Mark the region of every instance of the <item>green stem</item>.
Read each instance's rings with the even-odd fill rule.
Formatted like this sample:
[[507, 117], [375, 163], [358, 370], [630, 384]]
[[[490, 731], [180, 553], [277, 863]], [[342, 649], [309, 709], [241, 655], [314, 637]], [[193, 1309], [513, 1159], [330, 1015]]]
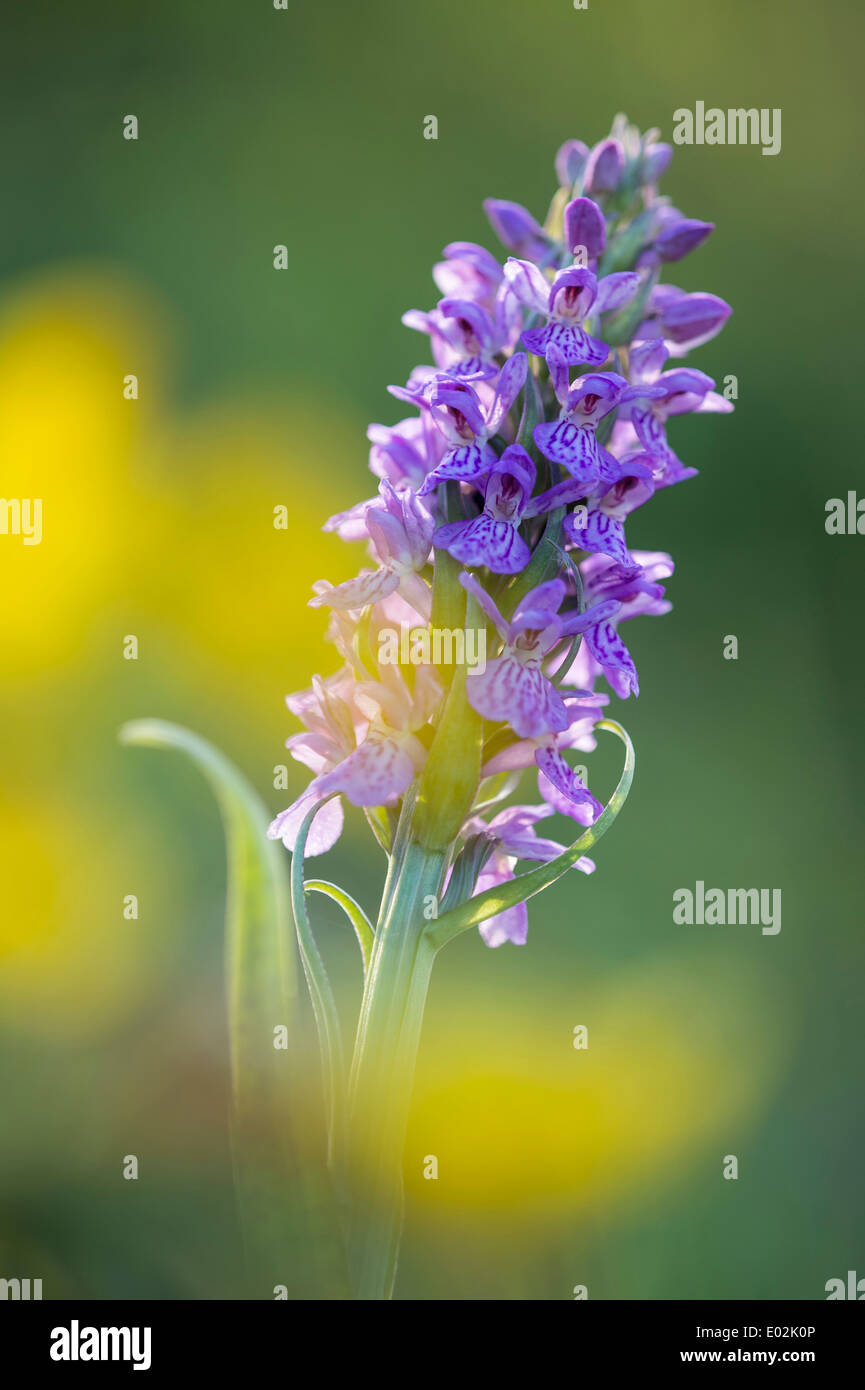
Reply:
[[402, 1223], [402, 1156], [423, 1015], [435, 951], [428, 933], [429, 900], [439, 901], [446, 868], [446, 854], [422, 849], [410, 836], [402, 857], [400, 874], [378, 927], [362, 1002], [351, 1077], [349, 1111], [349, 1181], [352, 1199], [352, 1218], [349, 1236], [349, 1262], [355, 1297], [362, 1300], [386, 1300], [392, 1295]]

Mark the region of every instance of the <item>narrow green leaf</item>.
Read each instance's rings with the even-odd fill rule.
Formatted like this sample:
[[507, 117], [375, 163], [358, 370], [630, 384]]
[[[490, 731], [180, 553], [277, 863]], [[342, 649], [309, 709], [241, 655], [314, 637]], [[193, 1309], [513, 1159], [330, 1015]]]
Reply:
[[318, 803], [305, 817], [297, 837], [291, 863], [291, 898], [298, 944], [309, 990], [319, 1039], [328, 1119], [328, 1161], [333, 1170], [340, 1168], [344, 1157], [345, 1094], [345, 1072], [339, 1016], [327, 973], [313, 935], [307, 914], [303, 873], [305, 847], [312, 822], [323, 803]]
[[366, 976], [374, 943], [374, 931], [368, 919], [360, 906], [351, 896], [338, 886], [327, 881], [306, 879], [304, 887], [306, 893], [317, 892], [329, 897], [341, 907], [355, 931], [363, 962], [364, 977]]
[[615, 721], [605, 720], [597, 723], [594, 728], [612, 731], [624, 742], [626, 751], [625, 764], [618, 785], [602, 813], [592, 826], [562, 854], [548, 863], [522, 874], [510, 881], [489, 889], [441, 916], [428, 931], [429, 939], [437, 950], [466, 930], [532, 897], [566, 873], [606, 832], [617, 816], [627, 797], [633, 777], [635, 758], [633, 746], [625, 730]]
[[[124, 724], [119, 736], [122, 744], [183, 752], [207, 779], [217, 800], [225, 828], [227, 859], [225, 962], [232, 1091], [231, 1133], [235, 1176], [252, 1298], [272, 1298], [275, 1286], [285, 1284], [291, 1297], [343, 1297], [347, 1286], [336, 1207], [325, 1167], [311, 1155], [306, 1126], [294, 1119], [293, 1108], [304, 1086], [303, 1049], [298, 1045], [297, 972], [292, 937], [288, 867], [282, 846], [265, 838], [270, 815], [255, 791], [227, 758], [203, 738], [180, 726], [151, 718]], [[287, 1029], [288, 1048], [275, 1047], [277, 1027]]]

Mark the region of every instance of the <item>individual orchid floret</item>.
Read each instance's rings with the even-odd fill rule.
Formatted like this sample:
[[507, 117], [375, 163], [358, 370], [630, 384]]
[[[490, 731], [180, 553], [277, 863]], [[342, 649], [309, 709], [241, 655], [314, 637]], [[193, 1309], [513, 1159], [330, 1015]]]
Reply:
[[285, 743], [292, 756], [317, 774], [333, 767], [355, 748], [366, 730], [368, 721], [352, 700], [355, 684], [350, 671], [344, 670], [326, 679], [314, 675], [311, 688], [286, 697], [287, 708], [307, 726], [303, 732], [290, 736]]
[[366, 507], [364, 514], [365, 526], [380, 566], [375, 571], [365, 570], [355, 579], [333, 586], [320, 580], [310, 606], [327, 606], [346, 609], [364, 608], [399, 589], [420, 612], [428, 616], [430, 605], [429, 589], [419, 574], [429, 561], [435, 520], [415, 493], [408, 489], [398, 491], [384, 479], [380, 485], [380, 501], [374, 500]]
[[493, 255], [483, 247], [471, 242], [453, 242], [445, 247], [442, 254], [444, 258], [433, 267], [433, 278], [442, 295], [447, 298], [470, 300], [492, 310], [495, 300], [496, 293], [503, 279], [502, 267]]
[[[585, 629], [584, 639], [572, 668], [573, 678], [579, 684], [591, 684], [591, 679], [586, 674], [586, 668], [591, 661], [590, 671], [602, 674], [619, 697], [626, 700], [630, 694], [639, 695], [639, 680], [637, 670], [630, 653], [618, 633], [618, 623], [623, 615], [620, 605], [607, 600], [590, 607], [585, 615], [589, 620]], [[591, 616], [602, 611], [604, 615], [596, 621]]]
[[559, 748], [554, 744], [549, 744], [537, 750], [535, 757], [538, 768], [538, 790], [543, 799], [556, 811], [585, 826], [591, 826], [603, 811], [602, 805], [592, 794], [577, 774], [566, 762]]
[[714, 380], [706, 374], [693, 368], [661, 369], [669, 354], [660, 338], [636, 344], [630, 354], [630, 368], [633, 382], [647, 393], [644, 398], [634, 398], [628, 407], [628, 414], [638, 439], [647, 453], [658, 459], [660, 466], [656, 473], [656, 486], [665, 486], [695, 475], [697, 470], [685, 468], [668, 443], [665, 424], [670, 417], [688, 413], [728, 413], [734, 409], [733, 404], [714, 391]]
[[392, 805], [404, 792], [424, 765], [427, 750], [415, 734], [426, 723], [441, 699], [442, 689], [431, 667], [419, 667], [411, 693], [397, 665], [382, 667], [382, 681], [356, 682], [354, 701], [370, 721], [367, 736], [357, 749], [324, 776], [315, 779], [318, 793], [326, 797], [339, 790], [356, 806]]
[[[515, 867], [519, 861], [549, 862], [562, 853], [563, 847], [558, 842], [538, 836], [535, 830], [536, 822], [553, 814], [552, 806], [521, 806], [517, 805], [500, 812], [488, 824], [479, 817], [470, 818], [463, 827], [463, 835], [481, 835], [490, 841], [491, 853], [478, 878], [474, 891], [475, 895], [513, 879]], [[487, 946], [496, 947], [509, 941], [513, 944], [525, 944], [528, 930], [528, 914], [526, 904], [521, 903], [488, 919], [478, 928]], [[574, 867], [586, 874], [592, 873], [596, 866], [588, 856], [580, 856]]]
[[369, 466], [374, 475], [395, 485], [405, 483], [416, 489], [421, 486], [426, 476], [440, 461], [445, 449], [445, 444], [440, 432], [434, 428], [427, 411], [419, 416], [404, 420], [393, 426], [371, 424], [366, 432], [371, 444]]
[[603, 675], [620, 699], [639, 694], [639, 683], [634, 663], [617, 630], [622, 621], [641, 615], [660, 616], [670, 611], [671, 605], [664, 597], [664, 588], [658, 581], [673, 574], [673, 561], [666, 553], [634, 551], [632, 557], [637, 568], [625, 568], [601, 554], [590, 555], [580, 566], [586, 599], [590, 602], [589, 612], [613, 601], [617, 606], [615, 613], [596, 627], [589, 629], [572, 665], [564, 677], [564, 684], [593, 689], [597, 678]]
[[465, 380], [487, 380], [497, 376], [499, 367], [495, 359], [504, 346], [498, 325], [484, 306], [469, 299], [445, 298], [428, 314], [413, 309], [403, 315], [402, 321], [406, 326], [430, 334], [433, 356], [437, 367], [450, 376]]
[[533, 430], [534, 443], [545, 457], [561, 466], [588, 491], [594, 490], [601, 482], [614, 483], [621, 471], [616, 461], [600, 447], [595, 432], [600, 422], [618, 406], [640, 398], [642, 393], [663, 395], [663, 389], [650, 384], [631, 385], [619, 374], [610, 372], [583, 375], [569, 385], [567, 369], [555, 352], [549, 360], [550, 372], [556, 394], [561, 406], [559, 419], [540, 423]]
[[485, 777], [535, 766], [538, 770], [538, 793], [560, 812], [585, 825], [592, 824], [600, 812], [600, 805], [562, 757], [562, 751], [568, 748], [590, 753], [598, 745], [592, 728], [603, 715], [603, 707], [609, 703], [609, 695], [588, 691], [578, 691], [562, 698], [570, 722], [566, 729], [512, 742], [489, 759], [481, 771]]
[[529, 546], [519, 533], [518, 527], [535, 486], [536, 468], [527, 451], [518, 444], [507, 447], [488, 476], [484, 488], [484, 504], [482, 513], [475, 518], [448, 523], [439, 527], [433, 538], [433, 546], [447, 550], [454, 558], [467, 565], [484, 566], [498, 574], [517, 574], [525, 568], [531, 557]]
[[569, 718], [562, 697], [542, 669], [545, 659], [562, 638], [586, 631], [590, 625], [601, 623], [617, 611], [618, 605], [614, 602], [599, 604], [591, 614], [572, 612], [560, 618], [558, 611], [567, 592], [564, 580], [554, 579], [534, 588], [520, 600], [509, 623], [503, 618], [496, 604], [472, 575], [462, 572], [459, 580], [493, 623], [504, 644], [504, 649], [500, 656], [488, 662], [484, 673], [476, 673], [466, 687], [467, 698], [475, 711], [491, 721], [507, 723], [522, 738], [535, 738], [544, 733], [561, 732], [568, 728]]
[[518, 255], [536, 263], [545, 261], [551, 250], [551, 240], [530, 213], [522, 205], [504, 200], [486, 199], [482, 205], [494, 231], [503, 245]]
[[552, 346], [567, 364], [601, 365], [609, 356], [609, 347], [586, 332], [582, 325], [587, 317], [620, 308], [632, 298], [640, 285], [640, 276], [634, 272], [620, 272], [598, 279], [591, 269], [576, 265], [559, 271], [550, 284], [536, 266], [527, 261], [509, 258], [505, 266], [505, 276], [519, 301], [533, 312], [547, 320], [542, 328], [524, 330], [521, 342], [529, 351], [547, 356]]
[[[350, 672], [344, 671], [326, 680], [314, 676], [311, 689], [285, 697], [290, 711], [306, 725], [305, 731], [290, 737], [285, 744], [291, 756], [318, 775], [324, 775], [339, 764], [354, 751], [367, 729], [368, 721], [351, 700], [353, 680]], [[339, 797], [327, 802], [314, 817], [308, 838], [306, 854], [313, 856], [326, 852], [337, 842], [343, 827], [343, 810]], [[296, 837], [305, 817], [321, 798], [312, 782], [303, 793], [270, 824], [268, 838], [281, 840], [293, 852]]]
[[671, 556], [665, 552], [633, 551], [632, 556], [635, 566], [624, 567], [602, 554], [591, 555], [581, 562], [580, 569], [586, 601], [590, 603], [611, 599], [621, 603], [621, 608], [616, 617], [617, 622], [636, 616], [661, 616], [670, 611], [672, 606], [665, 598], [665, 589], [661, 581], [671, 577], [675, 567]]
[[[537, 765], [536, 753], [539, 749], [551, 746], [561, 749], [576, 749], [582, 752], [593, 752], [598, 744], [593, 730], [595, 725], [604, 715], [604, 710], [611, 698], [605, 693], [586, 690], [568, 690], [563, 693], [563, 700], [569, 723], [563, 731], [545, 732], [535, 737], [513, 739], [493, 753], [483, 764], [482, 776], [486, 778], [503, 773], [523, 770]], [[563, 658], [568, 655], [565, 648]]]
[[671, 357], [679, 358], [715, 337], [721, 330], [732, 312], [731, 306], [717, 295], [701, 292], [689, 293], [675, 286], [660, 284], [652, 288], [647, 307], [647, 314], [634, 335], [637, 340], [652, 338], [662, 339]]
[[339, 792], [357, 807], [390, 806], [403, 794], [424, 765], [427, 750], [415, 734], [428, 720], [441, 698], [442, 691], [432, 668], [419, 668], [412, 693], [408, 689], [397, 667], [385, 667], [382, 681], [355, 681], [351, 689], [351, 703], [368, 722], [363, 740], [335, 762], [333, 754], [347, 746], [335, 739], [322, 759], [322, 769], [299, 799], [273, 820], [267, 832], [270, 839], [281, 839], [292, 850], [301, 822], [316, 803], [327, 799], [313, 821], [305, 854], [321, 854], [333, 846], [343, 826]]
[[589, 496], [585, 505], [568, 514], [564, 521], [564, 533], [568, 543], [586, 552], [607, 555], [628, 570], [636, 567], [626, 543], [624, 525], [625, 518], [653, 495], [652, 469], [645, 464], [632, 461], [623, 465], [627, 470], [607, 491]]
[[526, 379], [528, 363], [525, 354], [518, 353], [510, 357], [501, 370], [493, 399], [486, 411], [477, 393], [468, 383], [440, 380], [435, 383], [429, 395], [429, 408], [433, 421], [449, 445], [441, 461], [428, 476], [419, 490], [419, 495], [424, 496], [435, 488], [440, 481], [450, 479], [473, 482], [497, 464], [497, 456], [488, 439], [498, 432], [521, 390]]

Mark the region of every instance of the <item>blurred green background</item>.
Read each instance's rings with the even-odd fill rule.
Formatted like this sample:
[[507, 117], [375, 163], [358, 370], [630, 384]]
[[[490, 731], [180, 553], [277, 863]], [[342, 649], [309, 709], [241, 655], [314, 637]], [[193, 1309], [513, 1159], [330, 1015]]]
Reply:
[[[865, 486], [860, 452], [861, 132], [864, 10], [854, 3], [593, 0], [580, 12], [566, 0], [417, 0], [318, 5], [151, 0], [136, 6], [32, 4], [4, 14], [0, 64], [5, 212], [0, 227], [0, 455], [3, 496], [44, 498], [43, 544], [0, 539], [3, 758], [0, 971], [0, 1276], [43, 1277], [45, 1297], [232, 1298], [244, 1289], [230, 1178], [221, 964], [224, 869], [220, 823], [206, 787], [170, 756], [120, 750], [115, 731], [125, 719], [152, 714], [190, 725], [234, 757], [275, 811], [290, 798], [271, 787], [292, 723], [282, 697], [335, 664], [306, 598], [312, 579], [348, 577], [357, 556], [317, 529], [327, 514], [371, 492], [364, 427], [403, 413], [384, 391], [425, 355], [399, 314], [435, 302], [429, 269], [447, 240], [475, 239], [498, 251], [479, 206], [486, 195], [520, 200], [542, 218], [554, 188], [552, 156], [565, 137], [599, 140], [618, 110], [670, 137], [674, 109], [695, 104], [783, 109], [783, 148], [773, 159], [750, 147], [680, 148], [662, 187], [684, 212], [718, 224], [709, 242], [665, 279], [723, 295], [736, 309], [723, 335], [693, 355], [693, 365], [740, 383], [736, 414], [676, 422], [673, 444], [701, 477], [660, 497], [629, 524], [632, 545], [674, 553], [673, 614], [629, 627], [644, 693], [617, 710], [638, 746], [636, 787], [589, 880], [561, 882], [532, 907], [529, 945], [489, 952], [473, 934], [448, 949], [435, 973], [406, 1160], [408, 1228], [398, 1293], [401, 1298], [568, 1299], [578, 1283], [594, 1298], [823, 1298], [826, 1280], [863, 1267], [861, 663], [862, 538], [825, 535], [825, 500]], [[672, 892], [700, 878], [709, 886], [782, 888], [783, 930], [674, 926]], [[374, 909], [383, 865], [359, 815], [321, 868]], [[321, 903], [316, 918], [347, 1014], [360, 992], [356, 960], [335, 909]], [[604, 748], [590, 764], [596, 791], [612, 788], [616, 757]], [[294, 509], [288, 534], [270, 524], [278, 503]], [[439, 1181], [421, 1179], [425, 1154], [439, 1156]], [[125, 374], [139, 375], [140, 400], [122, 399]], [[128, 1153], [140, 1157], [138, 1183], [120, 1176]], [[739, 1156], [739, 1181], [722, 1179], [724, 1155]], [[122, 898], [139, 895], [139, 920], [123, 920]], [[127, 113], [141, 122], [137, 143], [120, 136]], [[121, 659], [126, 634], [139, 637], [138, 662]], [[289, 246], [289, 269], [272, 269], [275, 244]], [[721, 658], [726, 634], [739, 637], [739, 660]], [[425, 115], [438, 116], [439, 140], [422, 139]], [[588, 1052], [570, 1044], [578, 1023], [589, 1027]]]

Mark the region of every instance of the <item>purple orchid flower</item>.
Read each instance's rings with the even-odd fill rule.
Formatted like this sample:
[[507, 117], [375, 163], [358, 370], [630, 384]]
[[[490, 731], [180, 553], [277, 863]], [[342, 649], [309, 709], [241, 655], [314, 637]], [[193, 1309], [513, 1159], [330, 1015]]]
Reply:
[[714, 380], [706, 374], [693, 368], [677, 368], [665, 372], [661, 370], [669, 355], [668, 349], [660, 338], [637, 343], [632, 349], [630, 363], [632, 380], [647, 393], [643, 399], [634, 399], [627, 411], [636, 434], [646, 453], [659, 460], [660, 466], [656, 471], [656, 486], [660, 488], [696, 475], [697, 470], [685, 467], [669, 445], [666, 433], [666, 422], [670, 417], [687, 413], [730, 413], [734, 405], [714, 391]]
[[[552, 806], [518, 806], [503, 810], [488, 823], [479, 817], [470, 818], [463, 827], [463, 835], [482, 835], [490, 840], [492, 851], [477, 880], [473, 896], [513, 879], [515, 866], [519, 861], [550, 862], [564, 851], [564, 847], [554, 840], [538, 837], [535, 828], [536, 822], [553, 814]], [[513, 944], [525, 944], [528, 930], [528, 914], [526, 904], [521, 903], [496, 915], [480, 925], [479, 932], [488, 946], [496, 947], [509, 941]], [[587, 856], [582, 856], [573, 867], [586, 874], [594, 872], [596, 864]]]
[[472, 242], [452, 242], [445, 247], [442, 254], [444, 258], [433, 267], [433, 279], [444, 298], [471, 300], [492, 310], [497, 291], [503, 280], [503, 270], [496, 258], [484, 248]]
[[480, 306], [492, 316], [494, 328], [494, 338], [500, 349], [512, 350], [516, 345], [522, 325], [522, 309], [505, 279], [501, 265], [489, 252], [473, 243], [456, 242], [443, 249], [446, 259], [434, 266], [433, 276], [446, 301], [455, 303], [468, 301]]
[[584, 825], [592, 824], [603, 809], [562, 757], [562, 749], [577, 749], [584, 752], [593, 751], [598, 745], [592, 728], [603, 715], [603, 707], [609, 703], [609, 696], [591, 691], [578, 691], [564, 697], [563, 701], [570, 723], [564, 731], [543, 734], [537, 738], [519, 739], [490, 758], [481, 770], [484, 777], [507, 771], [515, 771], [534, 765], [538, 768], [538, 792], [555, 809]]
[[485, 411], [475, 390], [466, 383], [444, 380], [436, 380], [429, 395], [428, 406], [435, 424], [450, 446], [437, 466], [427, 477], [419, 490], [419, 495], [424, 496], [445, 479], [472, 481], [480, 477], [496, 465], [498, 457], [488, 441], [490, 436], [497, 433], [525, 383], [528, 364], [525, 354], [518, 353], [510, 357], [501, 370], [492, 402]]
[[273, 820], [266, 833], [270, 839], [281, 839], [292, 851], [302, 820], [317, 803], [330, 797], [313, 820], [305, 853], [311, 857], [330, 850], [340, 835], [344, 818], [338, 791], [357, 807], [391, 805], [403, 794], [424, 764], [427, 750], [416, 736], [440, 702], [442, 689], [432, 668], [420, 668], [410, 693], [397, 667], [391, 666], [382, 670], [383, 681], [360, 680], [341, 687], [343, 710], [323, 681], [314, 683], [313, 690], [288, 699], [289, 707], [307, 723], [310, 732], [291, 737], [287, 744], [293, 756], [318, 772], [302, 795]]
[[609, 346], [590, 336], [581, 325], [589, 316], [620, 308], [632, 298], [640, 284], [640, 276], [634, 272], [620, 272], [599, 279], [589, 267], [574, 266], [559, 270], [550, 284], [539, 269], [529, 261], [509, 258], [504, 267], [505, 276], [518, 300], [533, 312], [547, 320], [543, 328], [524, 330], [521, 342], [529, 351], [547, 356], [551, 346], [555, 347], [564, 362], [571, 364], [601, 365], [609, 356]]
[[467, 698], [474, 709], [486, 719], [506, 723], [522, 738], [534, 738], [545, 733], [561, 732], [568, 728], [569, 718], [562, 697], [544, 673], [542, 667], [546, 658], [562, 638], [586, 631], [590, 625], [599, 625], [618, 611], [618, 603], [599, 603], [591, 614], [574, 612], [560, 618], [558, 611], [567, 591], [564, 581], [555, 579], [535, 587], [521, 599], [509, 623], [503, 618], [496, 604], [472, 575], [462, 572], [460, 581], [493, 623], [504, 644], [502, 655], [488, 662], [483, 673], [476, 672], [466, 686]]
[[402, 794], [423, 766], [427, 751], [415, 733], [423, 727], [440, 702], [442, 688], [432, 667], [419, 668], [410, 692], [398, 667], [390, 664], [380, 669], [380, 681], [356, 681], [352, 701], [369, 720], [366, 737], [356, 750], [331, 770], [314, 780], [319, 794], [324, 796], [336, 791], [344, 793], [353, 804], [360, 806], [392, 805]]
[[671, 577], [675, 567], [671, 556], [665, 552], [633, 551], [632, 556], [636, 566], [625, 568], [605, 555], [593, 554], [581, 562], [580, 569], [587, 603], [613, 599], [622, 605], [616, 621], [642, 615], [659, 616], [671, 611], [672, 605], [664, 598], [665, 590], [660, 581]]
[[496, 321], [483, 305], [468, 299], [446, 297], [429, 313], [413, 310], [407, 311], [401, 319], [404, 325], [430, 335], [434, 359], [437, 367], [449, 376], [464, 380], [490, 380], [498, 375], [499, 367], [495, 359], [504, 346], [504, 338]]
[[602, 674], [620, 699], [639, 694], [638, 676], [632, 659], [617, 631], [619, 622], [641, 615], [661, 615], [671, 610], [671, 604], [663, 598], [665, 588], [657, 582], [673, 573], [673, 563], [669, 556], [661, 552], [637, 552], [632, 557], [637, 567], [626, 569], [608, 557], [598, 554], [589, 556], [580, 566], [586, 598], [592, 605], [588, 611], [613, 602], [617, 605], [616, 613], [588, 631], [573, 664], [564, 677], [564, 684], [593, 689], [595, 680]]
[[589, 492], [601, 482], [612, 484], [620, 476], [621, 468], [615, 459], [600, 447], [594, 432], [602, 419], [618, 406], [641, 397], [663, 394], [663, 390], [650, 384], [633, 386], [615, 372], [588, 374], [569, 384], [567, 367], [556, 350], [551, 350], [548, 364], [555, 392], [561, 406], [560, 419], [536, 425], [533, 432], [534, 442], [545, 457], [565, 468]]
[[[731, 311], [722, 299], [657, 283], [665, 267], [700, 245], [713, 227], [683, 214], [655, 189], [673, 153], [654, 130], [642, 133], [621, 116], [594, 149], [569, 139], [555, 156], [558, 183], [544, 227], [521, 204], [488, 199], [486, 212], [511, 257], [505, 264], [475, 242], [449, 242], [432, 272], [440, 299], [428, 313], [408, 312], [403, 322], [429, 335], [429, 358], [389, 391], [415, 418], [369, 427], [370, 465], [379, 494], [331, 516], [325, 529], [365, 545], [374, 565], [344, 584], [316, 583], [312, 603], [328, 609], [326, 635], [342, 662], [339, 673], [288, 699], [304, 728], [287, 740], [291, 756], [308, 768], [313, 781], [273, 822], [268, 833], [297, 853], [299, 825], [310, 821], [305, 853], [320, 854], [336, 843], [346, 803], [362, 807], [389, 862], [382, 903], [371, 935], [352, 909], [364, 963], [363, 1019], [351, 1064], [351, 1116], [343, 1123], [337, 1019], [314, 953], [302, 942], [321, 1046], [329, 1165], [361, 1176], [348, 1193], [352, 1209], [351, 1290], [358, 1297], [387, 1299], [392, 1290], [400, 1207], [399, 1164], [431, 955], [488, 912], [479, 930], [489, 946], [527, 941], [527, 898], [560, 874], [563, 846], [542, 834], [542, 821], [559, 812], [599, 837], [618, 813], [632, 780], [633, 748], [623, 728], [602, 716], [611, 699], [600, 679], [622, 700], [640, 692], [636, 665], [621, 636], [623, 621], [668, 612], [665, 584], [674, 567], [668, 554], [627, 548], [627, 516], [662, 488], [690, 475], [667, 442], [667, 422], [680, 413], [732, 409], [703, 372], [669, 362], [716, 335]], [[625, 766], [607, 811], [591, 790], [578, 754], [594, 750], [602, 728], [618, 734], [626, 748]], [[335, 887], [305, 880], [299, 863], [292, 874], [294, 892]], [[464, 602], [454, 608], [450, 552], [457, 561]], [[527, 772], [535, 805], [511, 805]], [[432, 899], [441, 909], [438, 921], [424, 922], [418, 909]], [[519, 862], [550, 864], [555, 867], [518, 875]], [[433, 627], [434, 622], [465, 622], [464, 634]], [[583, 855], [573, 866], [588, 874], [595, 865]], [[563, 856], [569, 865], [580, 851], [579, 839]], [[377, 1221], [364, 1220], [373, 1194]]]
[[484, 505], [482, 513], [476, 518], [440, 525], [433, 538], [433, 546], [447, 550], [454, 558], [467, 565], [486, 566], [496, 574], [516, 574], [526, 567], [531, 557], [529, 546], [519, 534], [518, 528], [536, 482], [536, 468], [526, 450], [517, 444], [506, 448], [495, 466], [488, 475], [484, 488]]
[[550, 252], [551, 240], [530, 213], [522, 205], [504, 200], [486, 199], [482, 205], [495, 233], [503, 245], [520, 256], [538, 263], [543, 262]]
[[559, 748], [553, 744], [537, 749], [535, 757], [538, 768], [538, 790], [543, 799], [556, 811], [587, 827], [593, 824], [603, 811], [603, 806], [593, 795], [565, 760]]
[[636, 567], [625, 541], [624, 518], [652, 497], [654, 488], [652, 467], [633, 459], [623, 463], [624, 473], [607, 491], [589, 496], [585, 505], [568, 514], [564, 521], [564, 534], [570, 544], [585, 551], [609, 556], [627, 570]]
[[635, 339], [662, 338], [671, 357], [683, 357], [690, 351], [715, 337], [721, 330], [732, 312], [731, 306], [717, 295], [701, 292], [689, 293], [675, 286], [660, 283], [653, 288], [647, 306], [647, 316], [635, 333]]
[[445, 446], [440, 432], [433, 427], [428, 412], [422, 412], [421, 416], [404, 420], [391, 427], [373, 423], [368, 427], [367, 436], [371, 443], [369, 466], [374, 475], [396, 486], [406, 482], [415, 489], [419, 488], [427, 475], [441, 460]]

